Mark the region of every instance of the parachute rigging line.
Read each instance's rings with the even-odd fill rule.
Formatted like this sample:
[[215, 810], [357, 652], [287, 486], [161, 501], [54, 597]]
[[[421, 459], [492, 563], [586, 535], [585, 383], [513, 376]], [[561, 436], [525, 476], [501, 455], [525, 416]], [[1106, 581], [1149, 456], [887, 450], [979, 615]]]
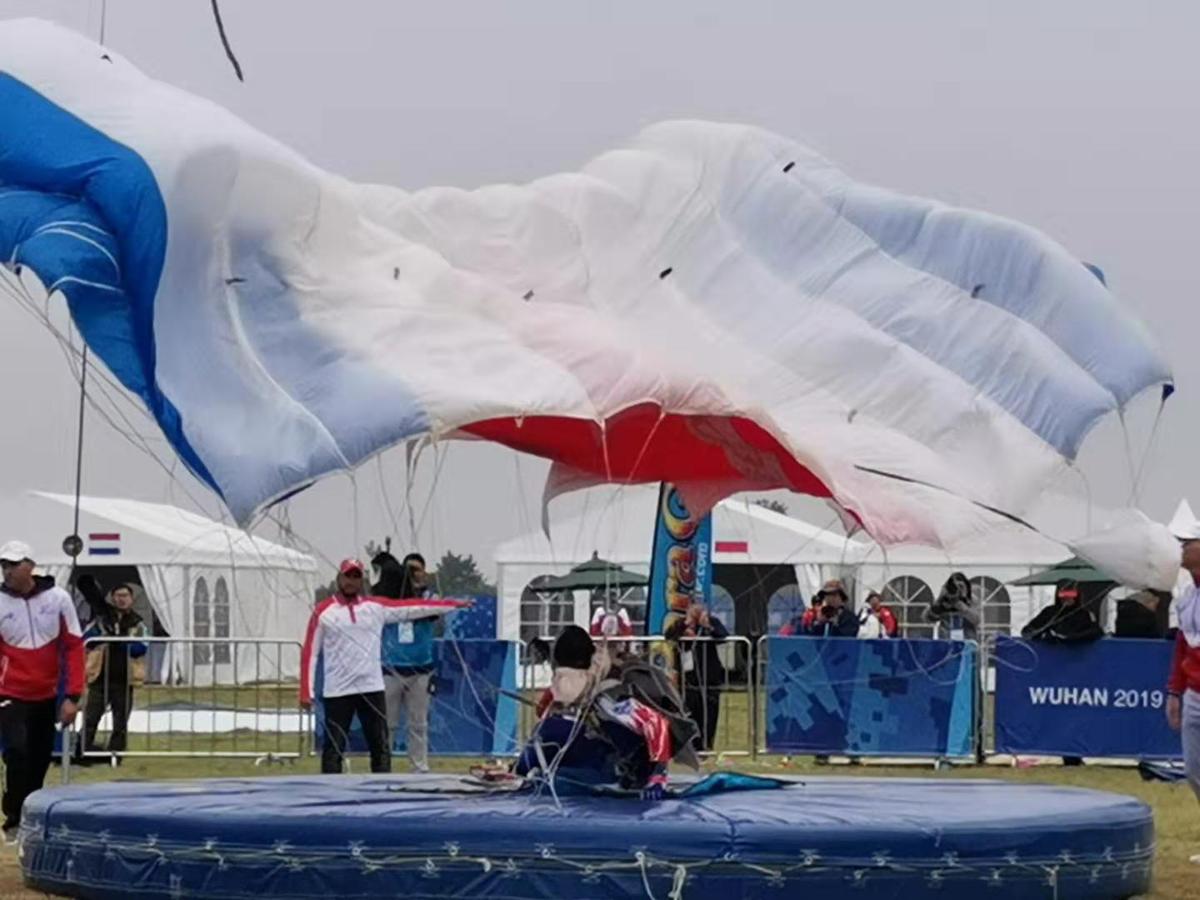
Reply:
[[77, 541], [79, 533], [82, 468], [85, 416], [87, 398], [86, 389], [88, 365], [88, 346], [84, 341], [81, 356], [79, 409], [77, 427], [77, 445], [75, 475], [75, 487], [72, 536], [76, 540], [72, 557], [71, 571], [68, 584], [73, 584], [75, 579], [79, 547]]
[[235, 55], [231, 47], [226, 34], [217, 0], [211, 0], [211, 5], [219, 35], [223, 47], [227, 57], [232, 65], [239, 82], [244, 82], [244, 77], [240, 64]]

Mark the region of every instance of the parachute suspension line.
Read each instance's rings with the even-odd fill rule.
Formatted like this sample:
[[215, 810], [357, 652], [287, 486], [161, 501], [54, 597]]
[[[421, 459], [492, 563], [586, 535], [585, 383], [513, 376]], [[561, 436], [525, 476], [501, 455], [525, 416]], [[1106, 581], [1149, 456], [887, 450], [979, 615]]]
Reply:
[[377, 472], [380, 485], [380, 489], [383, 496], [386, 511], [388, 514], [392, 529], [393, 536], [398, 538], [400, 534], [399, 520], [393, 506], [386, 478], [383, 462], [383, 452], [376, 455]]
[[[592, 535], [592, 545], [598, 544], [599, 535], [604, 519], [615, 505], [619, 513], [625, 496], [625, 491], [628, 484], [636, 481], [636, 474], [660, 426], [665, 419], [665, 413], [660, 406], [659, 416], [647, 434], [629, 471], [626, 483], [621, 483], [605, 502], [595, 523]], [[608, 457], [607, 440], [607, 432], [604, 428], [602, 435], [607, 481], [611, 483], [613, 479]], [[586, 515], [580, 518], [580, 528], [576, 538], [576, 545], [573, 552], [578, 553], [579, 549], [578, 545], [586, 519]], [[599, 549], [593, 545], [593, 550]]]
[[[85, 415], [87, 396], [86, 388], [88, 365], [88, 346], [81, 336], [82, 348], [80, 371], [80, 394], [77, 427], [77, 441], [75, 467], [75, 483], [72, 536], [78, 540], [80, 521], [80, 514]], [[79, 553], [73, 553], [72, 558], [71, 572], [68, 583], [74, 583]], [[77, 544], [73, 549], [77, 551], [80, 549]]]
[[352, 556], [357, 559], [361, 551], [362, 544], [360, 538], [360, 516], [359, 495], [356, 474], [352, 469], [348, 474], [352, 490], [353, 547]]
[[99, 44], [104, 45], [106, 41], [106, 30], [107, 8], [108, 5], [107, 0], [101, 0], [100, 7]]
[[239, 62], [234, 54], [227, 37], [218, 4], [218, 0], [211, 0], [211, 6], [220, 39], [226, 55], [232, 65], [239, 82], [244, 82], [243, 73]]
[[433, 476], [429, 491], [420, 514], [417, 518], [414, 526], [413, 543], [414, 548], [419, 547], [417, 532], [424, 527], [425, 521], [430, 511], [448, 453], [448, 446], [440, 444], [434, 444], [434, 453], [435, 459]]
[[1135, 492], [1140, 491], [1146, 465], [1156, 444], [1167, 397], [1162, 397], [1157, 408], [1149, 437], [1137, 469], [1134, 485]]
[[1118, 411], [1127, 465], [1129, 470], [1130, 488], [1129, 504], [1133, 506], [1138, 505], [1137, 468], [1135, 464], [1134, 455], [1124, 408], [1122, 406]]
[[414, 506], [412, 497], [413, 483], [419, 455], [418, 445], [416, 441], [411, 440], [406, 442], [405, 477], [405, 503], [409, 527], [409, 546], [416, 546], [417, 529]]
[[[766, 567], [770, 569], [789, 564], [797, 564], [792, 560], [817, 539], [819, 533], [831, 531], [831, 526], [839, 521], [839, 517], [836, 516], [816, 533], [805, 538], [788, 553], [776, 566]], [[732, 595], [735, 601], [749, 596], [768, 580], [770, 576], [769, 570], [768, 573], [760, 577], [736, 595]]]

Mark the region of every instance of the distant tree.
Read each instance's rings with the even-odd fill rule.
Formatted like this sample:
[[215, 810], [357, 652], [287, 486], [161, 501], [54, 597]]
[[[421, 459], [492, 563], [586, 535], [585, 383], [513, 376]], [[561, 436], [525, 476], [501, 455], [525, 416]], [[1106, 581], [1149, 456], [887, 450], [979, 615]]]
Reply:
[[437, 567], [433, 573], [433, 581], [438, 593], [444, 596], [496, 595], [496, 587], [486, 581], [472, 555], [461, 556], [447, 550], [438, 562]]
[[788, 507], [782, 502], [778, 500], [767, 498], [760, 498], [753, 501], [755, 505], [783, 515], [788, 515]]

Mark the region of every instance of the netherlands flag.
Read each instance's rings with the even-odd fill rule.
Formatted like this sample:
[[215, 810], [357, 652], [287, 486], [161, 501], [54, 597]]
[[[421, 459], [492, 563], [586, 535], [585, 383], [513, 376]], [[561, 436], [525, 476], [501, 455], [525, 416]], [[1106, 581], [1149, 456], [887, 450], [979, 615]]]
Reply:
[[120, 554], [120, 533], [88, 533], [88, 556], [115, 556]]

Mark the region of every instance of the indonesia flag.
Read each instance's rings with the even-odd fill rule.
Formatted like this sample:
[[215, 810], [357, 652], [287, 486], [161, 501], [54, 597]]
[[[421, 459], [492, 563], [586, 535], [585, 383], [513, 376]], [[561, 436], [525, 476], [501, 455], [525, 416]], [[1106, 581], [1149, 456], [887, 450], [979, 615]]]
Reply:
[[88, 556], [115, 556], [120, 554], [120, 533], [88, 533]]

